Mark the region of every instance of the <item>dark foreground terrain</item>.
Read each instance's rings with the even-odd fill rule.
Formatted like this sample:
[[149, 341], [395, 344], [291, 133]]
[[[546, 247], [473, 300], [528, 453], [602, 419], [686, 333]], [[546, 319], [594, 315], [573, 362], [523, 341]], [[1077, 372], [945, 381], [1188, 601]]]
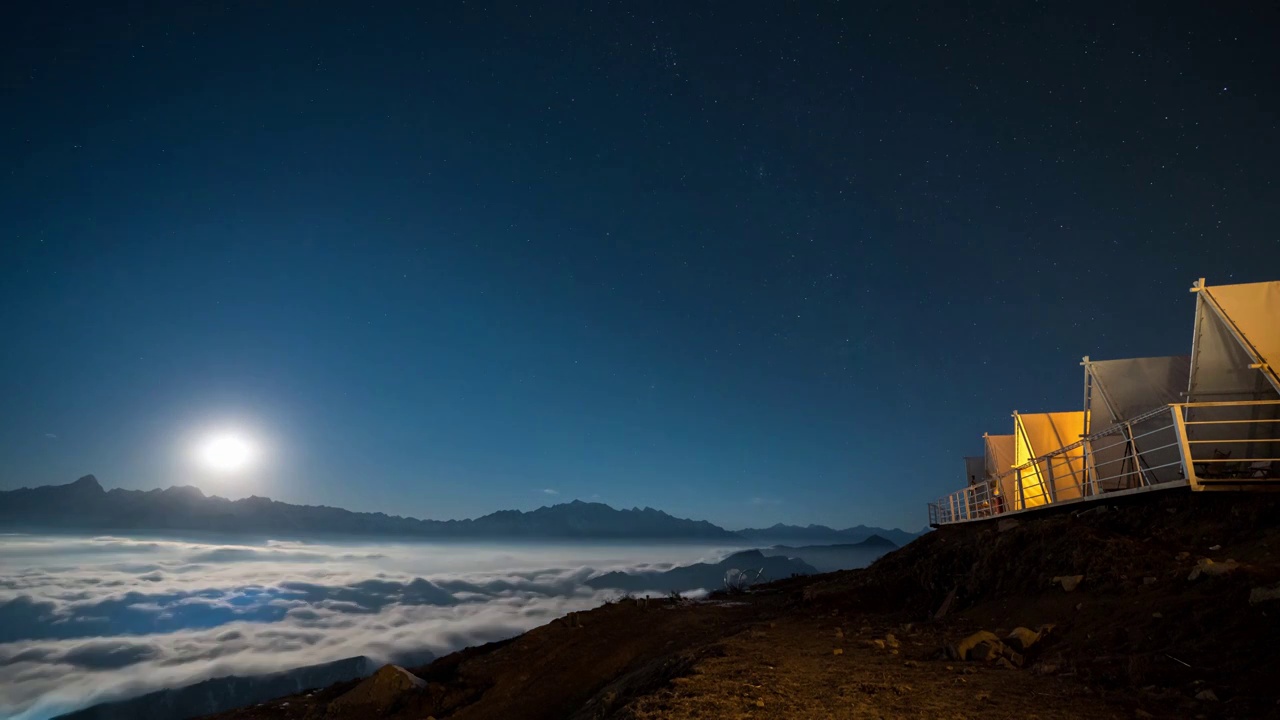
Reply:
[[[1014, 523], [986, 523], [940, 529], [883, 558], [867, 569], [798, 578], [699, 603], [676, 600], [623, 600], [553, 622], [511, 640], [465, 650], [405, 672], [389, 666], [372, 677], [213, 716], [225, 720], [280, 718], [833, 718], [1280, 718], [1280, 561], [1280, 495], [1198, 494], [1166, 491]], [[992, 633], [964, 643], [979, 630]]]

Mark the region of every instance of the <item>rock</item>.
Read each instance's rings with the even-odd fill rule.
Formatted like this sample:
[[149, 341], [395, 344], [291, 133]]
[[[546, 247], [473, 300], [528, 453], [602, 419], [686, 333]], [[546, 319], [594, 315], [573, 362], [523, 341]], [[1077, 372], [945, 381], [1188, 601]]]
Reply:
[[1006, 644], [1021, 652], [1025, 652], [1039, 641], [1041, 637], [1041, 632], [1033, 631], [1025, 627], [1017, 627], [1008, 634], [1005, 639]]
[[1259, 587], [1252, 589], [1249, 598], [1249, 602], [1252, 606], [1263, 602], [1275, 600], [1280, 600], [1280, 583], [1271, 588]]
[[1143, 578], [1143, 584], [1147, 586], [1154, 584], [1158, 579], [1152, 576], [1147, 576]]
[[979, 631], [969, 636], [962, 640], [953, 647], [952, 656], [961, 660], [969, 659], [971, 651], [981, 643], [991, 643], [995, 645], [1002, 644], [997, 636], [987, 631]]
[[835, 637], [841, 640], [844, 636], [843, 630], [840, 628], [836, 628], [835, 631]]
[[1201, 575], [1212, 576], [1220, 576], [1228, 573], [1238, 568], [1239, 564], [1235, 560], [1229, 559], [1224, 562], [1219, 563], [1207, 558], [1201, 558], [1188, 576], [1189, 581], [1197, 580]]
[[997, 528], [998, 532], [1002, 533], [1017, 527], [1021, 524], [1018, 519], [1009, 518], [1007, 519], [1003, 519], [998, 522]]
[[896, 649], [900, 647], [901, 643], [892, 633], [887, 633], [884, 637], [884, 642], [887, 647]]
[[756, 706], [761, 708], [765, 707], [765, 703], [763, 699], [761, 698], [756, 700], [755, 704]]
[[968, 659], [980, 661], [984, 661], [993, 660], [999, 656], [1000, 648], [1002, 644], [998, 642], [991, 642], [985, 641], [979, 643], [968, 652]]
[[884, 641], [880, 639], [873, 639], [864, 642], [867, 646], [882, 650], [886, 648]]
[[1218, 698], [1212, 689], [1206, 689], [1199, 692], [1195, 695], [1195, 699], [1203, 701], [1214, 702], [1218, 701]]
[[1000, 657], [996, 662], [997, 665], [1003, 668], [1011, 670], [1016, 670], [1017, 668], [1011, 661], [1004, 657]]
[[1073, 575], [1069, 576], [1057, 576], [1053, 578], [1053, 582], [1061, 585], [1064, 591], [1071, 592], [1077, 588], [1084, 578], [1082, 575]]
[[1222, 545], [1218, 544], [1209, 547], [1209, 551], [1216, 551], [1221, 550]]
[[363, 707], [376, 708], [387, 708], [394, 704], [403, 694], [426, 687], [427, 683], [398, 665], [388, 664], [333, 701], [330, 707], [341, 708]]
[[843, 649], [839, 648], [834, 648], [832, 652], [833, 655], [840, 656], [838, 655], [843, 655]]

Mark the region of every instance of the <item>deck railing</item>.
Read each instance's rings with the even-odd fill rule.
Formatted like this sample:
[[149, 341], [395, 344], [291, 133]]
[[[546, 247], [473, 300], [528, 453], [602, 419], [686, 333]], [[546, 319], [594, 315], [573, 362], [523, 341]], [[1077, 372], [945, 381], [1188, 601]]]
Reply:
[[1238, 401], [1182, 403], [1163, 406], [1090, 435], [1073, 444], [1028, 461], [996, 477], [945, 495], [928, 506], [929, 522], [933, 526], [991, 518], [995, 516], [1029, 511], [1069, 502], [1082, 502], [1148, 490], [1189, 485], [1193, 490], [1235, 490], [1266, 485], [1280, 485], [1280, 400], [1246, 400]]

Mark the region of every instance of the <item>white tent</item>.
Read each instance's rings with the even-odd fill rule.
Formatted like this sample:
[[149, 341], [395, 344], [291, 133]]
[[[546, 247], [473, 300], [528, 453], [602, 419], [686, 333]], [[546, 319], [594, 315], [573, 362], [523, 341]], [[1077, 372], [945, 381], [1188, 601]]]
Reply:
[[1088, 420], [1087, 435], [1115, 428], [1115, 432], [1089, 442], [1090, 468], [1098, 488], [1104, 491], [1124, 489], [1181, 479], [1180, 455], [1171, 416], [1168, 412], [1135, 423], [1130, 422], [1159, 408], [1180, 402], [1188, 382], [1190, 363], [1190, 356], [1174, 356], [1094, 361], [1085, 356], [1085, 416]]
[[1046, 413], [1014, 413], [1015, 427], [1015, 466], [1027, 466], [1016, 472], [1018, 497], [1005, 500], [1009, 509], [1024, 509], [1062, 500], [1082, 497], [1086, 483], [1083, 447], [1033, 464], [1032, 460], [1080, 442], [1085, 430], [1085, 413], [1081, 411]]
[[1190, 402], [1271, 399], [1280, 395], [1280, 281], [1208, 287], [1202, 279], [1192, 290], [1198, 294], [1188, 391]]
[[997, 494], [1005, 498], [1004, 503], [1007, 509], [1013, 509], [1012, 498], [1017, 498], [1016, 474], [1008, 474], [1015, 466], [1015, 448], [1014, 435], [996, 435], [984, 434], [986, 474], [989, 480], [998, 481], [995, 487]]
[[[1202, 279], [1191, 289], [1198, 294], [1187, 397], [1191, 403], [1246, 401], [1272, 401], [1280, 398], [1280, 281], [1208, 287]], [[1186, 412], [1187, 434], [1197, 477], [1206, 481], [1280, 476], [1280, 464], [1271, 459], [1280, 457], [1280, 422], [1280, 404], [1192, 407]]]
[[986, 461], [985, 457], [979, 456], [964, 456], [966, 475], [966, 481], [968, 486], [973, 486], [978, 484], [987, 480], [986, 465]]

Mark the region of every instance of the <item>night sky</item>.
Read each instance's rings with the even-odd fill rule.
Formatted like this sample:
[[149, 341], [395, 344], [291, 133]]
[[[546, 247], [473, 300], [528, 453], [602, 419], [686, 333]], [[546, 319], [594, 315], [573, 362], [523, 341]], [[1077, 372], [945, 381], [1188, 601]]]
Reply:
[[[449, 519], [579, 498], [658, 508], [735, 527], [783, 522], [924, 526], [926, 501], [963, 483], [961, 455], [979, 452], [982, 431], [1011, 432], [1010, 412], [1080, 408], [1081, 359], [1188, 353], [1197, 277], [1219, 284], [1280, 278], [1280, 61], [1276, 4], [1207, 8], [1155, 2], [1140, 12], [1110, 4], [1001, 2], [995, 10], [957, 3], [638, 3], [416, 4], [283, 3], [118, 5], [42, 2], [11, 9], [0, 31], [0, 488], [63, 483], [92, 472], [108, 487], [150, 488], [191, 482], [210, 492]], [[220, 427], [238, 427], [263, 444], [262, 464], [236, 478], [217, 477], [190, 462], [192, 439]]]

